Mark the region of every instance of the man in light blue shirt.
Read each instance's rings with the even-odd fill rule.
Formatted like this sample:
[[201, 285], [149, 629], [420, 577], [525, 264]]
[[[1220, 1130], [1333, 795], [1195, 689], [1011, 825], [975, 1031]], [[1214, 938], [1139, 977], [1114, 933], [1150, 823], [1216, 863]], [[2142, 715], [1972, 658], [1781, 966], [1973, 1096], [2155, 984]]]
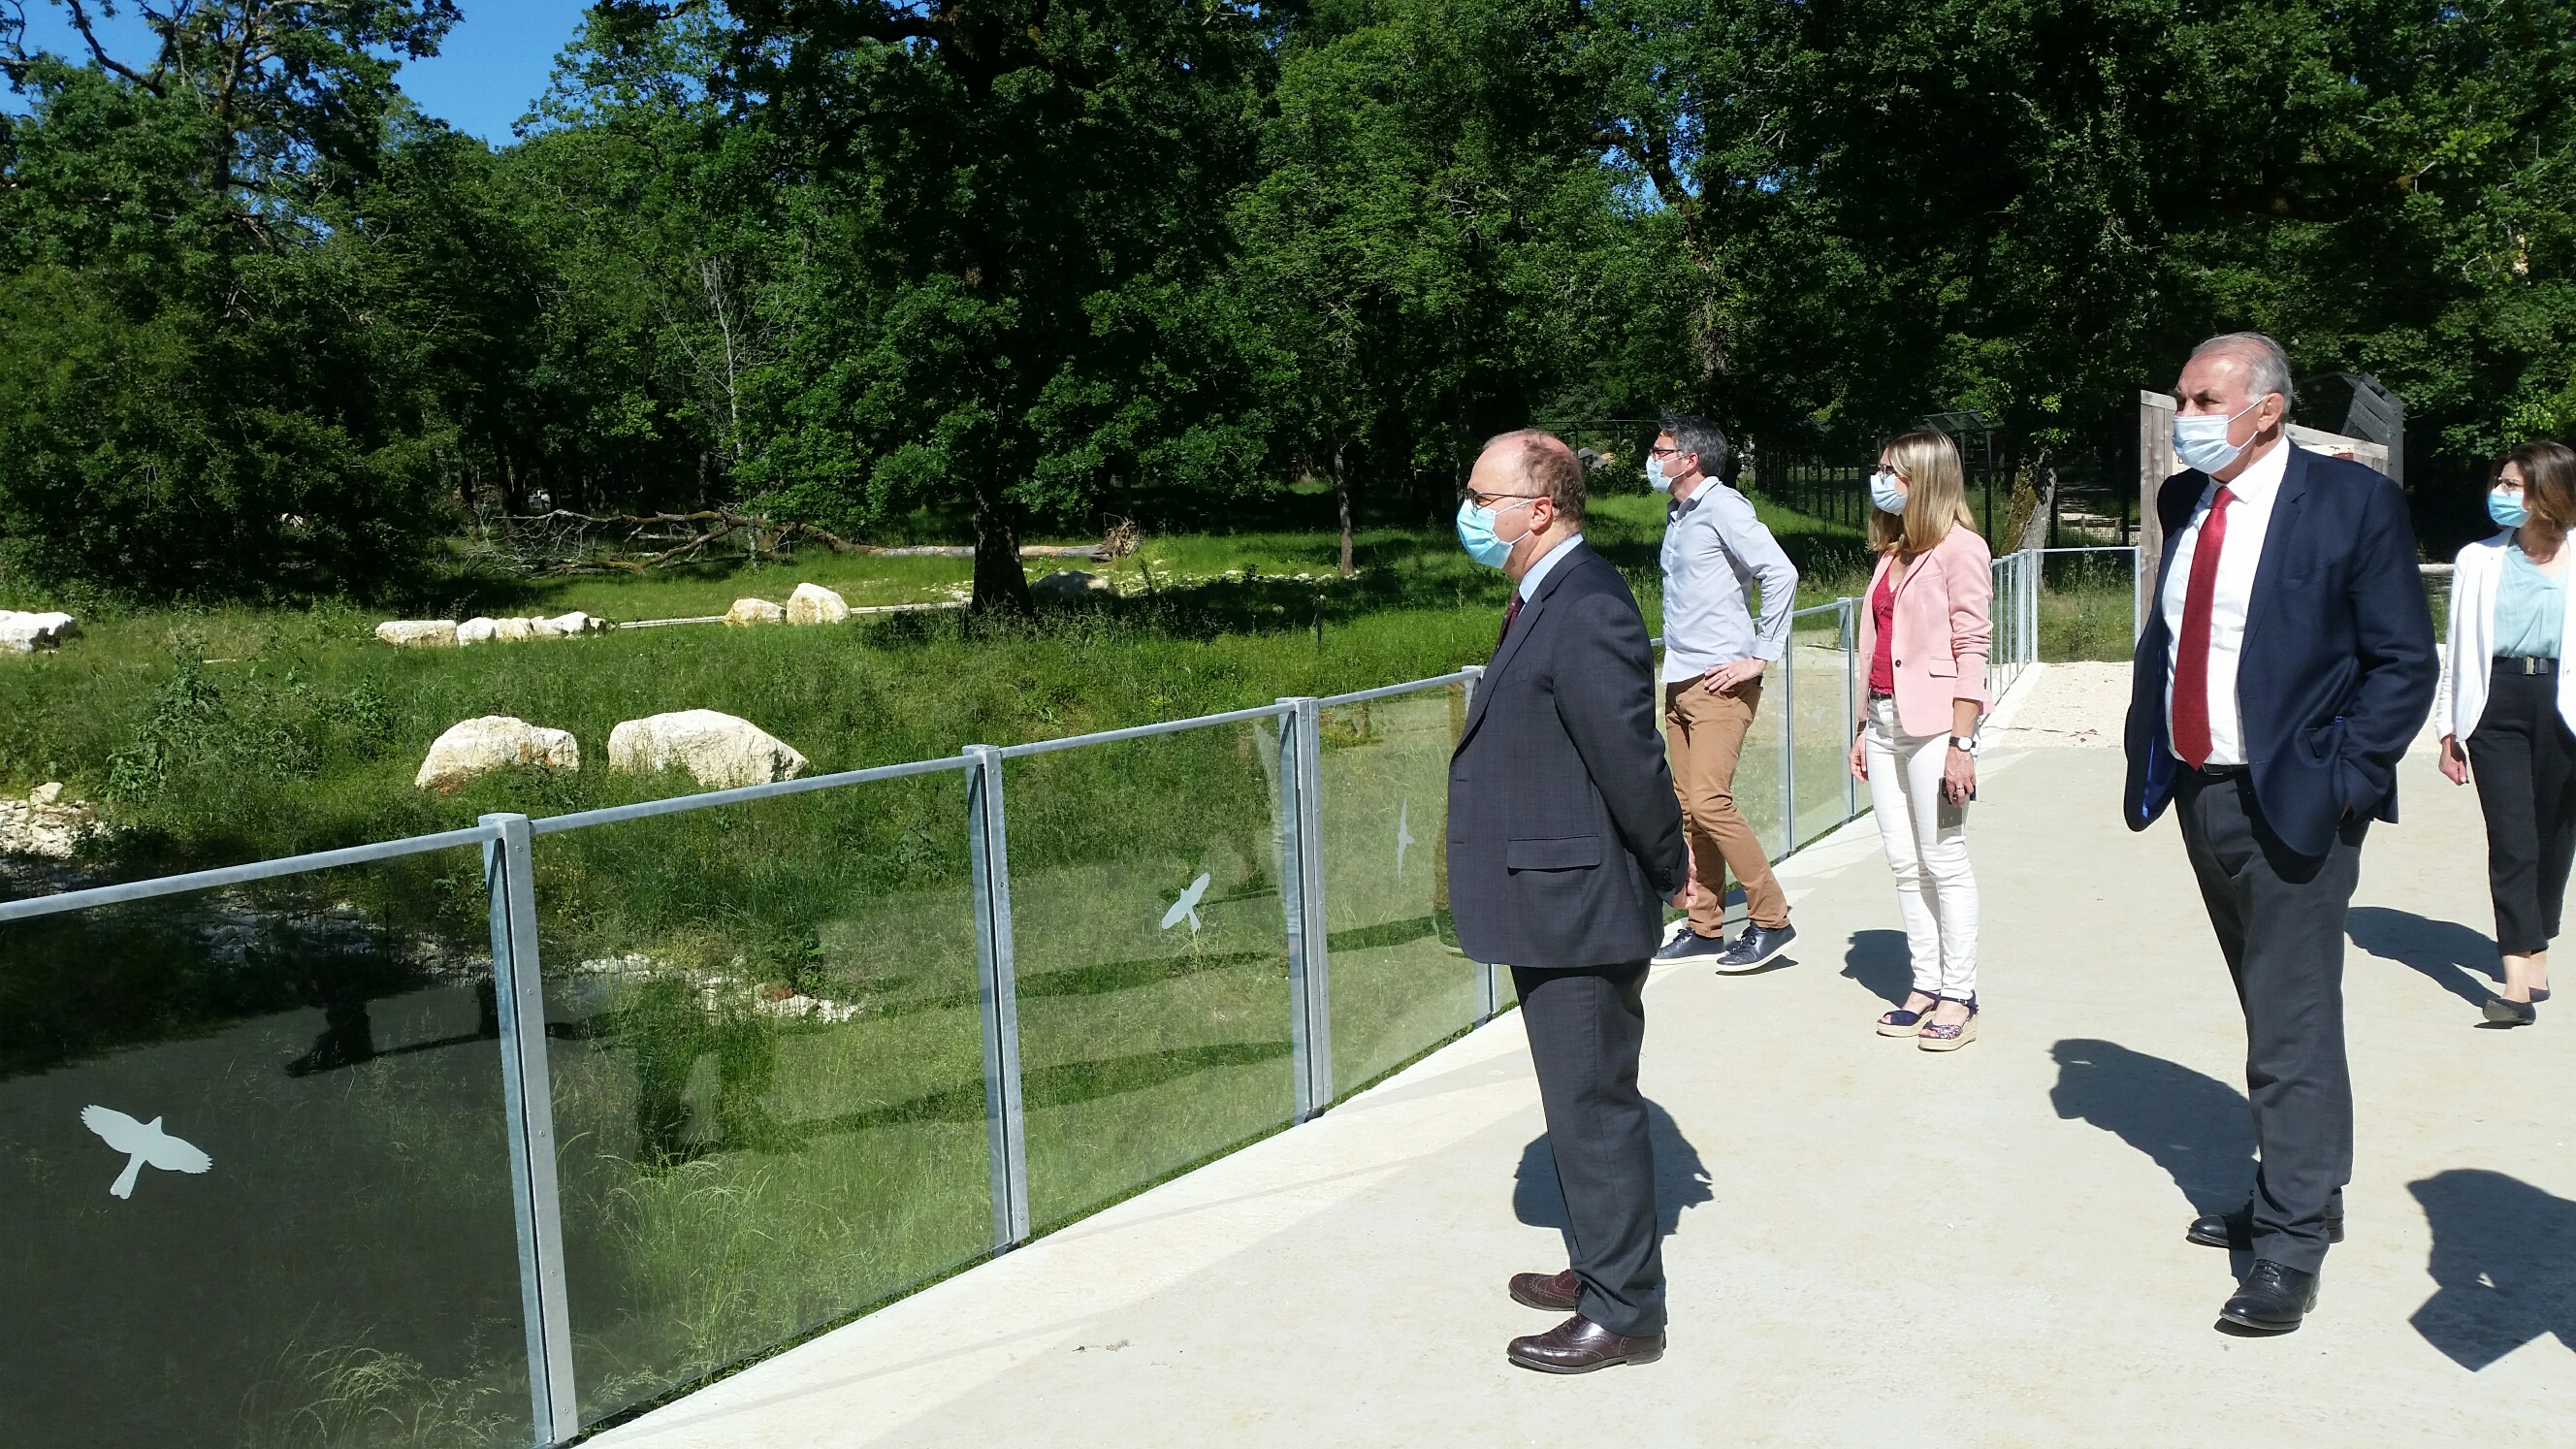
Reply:
[[[1721, 429], [1706, 417], [1666, 417], [1646, 463], [1650, 484], [1671, 496], [1662, 553], [1665, 663], [1662, 671], [1669, 757], [1700, 889], [1687, 928], [1658, 952], [1658, 960], [1710, 957], [1720, 971], [1749, 971], [1767, 962], [1794, 939], [1784, 895], [1773, 876], [1763, 844], [1735, 804], [1731, 782], [1758, 708], [1766, 664], [1784, 658], [1799, 574], [1745, 496], [1713, 475], [1724, 472], [1729, 446]], [[1727, 871], [1745, 888], [1749, 926], [1731, 946], [1721, 939]]]

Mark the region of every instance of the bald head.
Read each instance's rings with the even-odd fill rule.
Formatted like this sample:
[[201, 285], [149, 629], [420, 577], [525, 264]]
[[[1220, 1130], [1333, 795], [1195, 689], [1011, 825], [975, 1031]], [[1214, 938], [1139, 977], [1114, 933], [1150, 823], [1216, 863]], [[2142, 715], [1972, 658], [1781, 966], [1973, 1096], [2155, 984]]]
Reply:
[[[1570, 446], [1553, 434], [1537, 429], [1519, 429], [1489, 438], [1475, 468], [1478, 476], [1509, 477], [1508, 490], [1549, 498], [1556, 514], [1571, 527], [1580, 527], [1586, 510], [1583, 468]], [[1489, 463], [1499, 470], [1488, 475]]]

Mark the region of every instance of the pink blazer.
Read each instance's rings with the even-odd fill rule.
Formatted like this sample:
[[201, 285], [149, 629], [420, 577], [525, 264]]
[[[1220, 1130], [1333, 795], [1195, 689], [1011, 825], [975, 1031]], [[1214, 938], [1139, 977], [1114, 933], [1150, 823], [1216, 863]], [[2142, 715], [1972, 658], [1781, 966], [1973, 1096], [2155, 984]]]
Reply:
[[[1971, 528], [1954, 525], [1939, 544], [1916, 560], [1897, 583], [1892, 614], [1895, 697], [1899, 728], [1911, 737], [1947, 733], [1953, 728], [1953, 700], [1974, 699], [1982, 712], [1989, 703], [1987, 676], [1991, 645], [1991, 553], [1985, 541]], [[1858, 643], [1863, 682], [1876, 648], [1876, 621], [1868, 600], [1895, 561], [1889, 553], [1880, 558], [1861, 604]]]

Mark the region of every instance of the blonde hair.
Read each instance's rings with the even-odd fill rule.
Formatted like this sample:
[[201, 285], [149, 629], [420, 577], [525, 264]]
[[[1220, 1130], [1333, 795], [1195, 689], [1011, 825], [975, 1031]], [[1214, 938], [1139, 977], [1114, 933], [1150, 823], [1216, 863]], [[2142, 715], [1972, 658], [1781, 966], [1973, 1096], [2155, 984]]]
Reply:
[[1869, 541], [1874, 549], [1910, 558], [1922, 555], [1939, 544], [1953, 526], [1974, 526], [1974, 516], [1967, 505], [1963, 466], [1952, 438], [1938, 430], [1919, 430], [1897, 435], [1883, 446], [1882, 453], [1907, 489], [1906, 506], [1901, 514], [1892, 515], [1873, 507], [1868, 520]]

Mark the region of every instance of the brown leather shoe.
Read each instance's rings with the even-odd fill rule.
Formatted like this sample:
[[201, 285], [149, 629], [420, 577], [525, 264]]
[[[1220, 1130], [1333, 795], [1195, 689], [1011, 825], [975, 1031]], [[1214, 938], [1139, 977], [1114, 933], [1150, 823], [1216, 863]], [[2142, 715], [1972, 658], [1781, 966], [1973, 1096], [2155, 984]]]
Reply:
[[1507, 1358], [1517, 1366], [1548, 1373], [1577, 1374], [1619, 1364], [1648, 1364], [1661, 1358], [1667, 1345], [1664, 1333], [1643, 1337], [1628, 1337], [1614, 1334], [1578, 1314], [1544, 1334], [1514, 1338], [1507, 1348]]
[[1510, 1296], [1524, 1306], [1551, 1312], [1573, 1312], [1580, 1307], [1581, 1283], [1574, 1271], [1570, 1269], [1551, 1275], [1528, 1273], [1515, 1274], [1509, 1281]]

